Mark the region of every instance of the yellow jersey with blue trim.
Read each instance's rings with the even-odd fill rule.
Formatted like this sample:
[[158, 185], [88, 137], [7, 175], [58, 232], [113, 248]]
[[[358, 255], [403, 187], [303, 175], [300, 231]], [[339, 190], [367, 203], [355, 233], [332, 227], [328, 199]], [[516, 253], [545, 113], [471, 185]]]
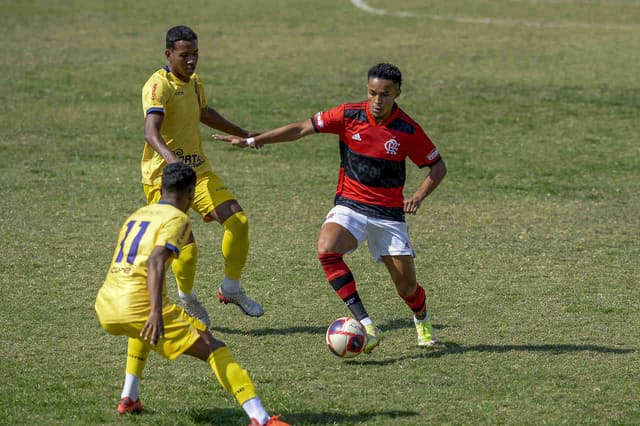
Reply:
[[[173, 252], [165, 268], [165, 272], [173, 258], [178, 258], [182, 246], [186, 243], [191, 231], [189, 216], [171, 204], [162, 202], [141, 208], [127, 218], [120, 230], [114, 254], [105, 280], [98, 293], [95, 306], [100, 322], [104, 324], [146, 321], [150, 313], [150, 303], [147, 282], [147, 261], [156, 246], [162, 246]], [[168, 308], [170, 304], [167, 299], [165, 281], [162, 294], [163, 308]]]
[[[204, 89], [198, 76], [194, 73], [187, 83], [170, 72], [169, 67], [163, 67], [154, 73], [143, 86], [142, 93], [142, 104], [144, 116], [153, 113], [158, 113], [164, 115], [160, 133], [169, 148], [186, 164], [192, 167], [198, 176], [207, 171], [212, 171], [211, 165], [203, 150], [199, 125], [200, 121], [200, 110], [207, 106]], [[167, 162], [146, 142], [141, 160], [142, 182], [149, 185], [155, 185], [160, 184], [162, 171]]]

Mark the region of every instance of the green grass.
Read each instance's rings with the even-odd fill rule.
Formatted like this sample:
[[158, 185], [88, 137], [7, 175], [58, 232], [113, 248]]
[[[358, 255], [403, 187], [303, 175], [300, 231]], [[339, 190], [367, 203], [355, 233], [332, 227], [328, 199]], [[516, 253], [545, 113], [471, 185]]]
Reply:
[[[449, 167], [447, 179], [409, 223], [421, 282], [428, 288], [432, 317], [443, 347], [428, 353], [414, 346], [415, 333], [407, 307], [397, 297], [383, 267], [372, 263], [365, 247], [347, 258], [369, 311], [388, 336], [377, 352], [348, 361], [337, 360], [324, 347], [324, 330], [333, 319], [348, 313], [326, 282], [314, 254], [318, 230], [332, 200], [338, 164], [336, 137], [317, 135], [293, 144], [272, 145], [259, 152], [238, 150], [208, 139], [212, 131], [202, 128], [208, 154], [249, 215], [252, 245], [244, 285], [267, 309], [261, 320], [244, 317], [236, 308], [212, 303], [221, 274], [220, 228], [192, 217], [200, 248], [197, 291], [210, 310], [215, 334], [227, 343], [250, 373], [267, 408], [295, 425], [540, 424], [640, 424], [639, 370], [640, 179], [640, 78], [640, 5], [633, 0], [573, 1], [494, 0], [468, 1], [368, 0], [370, 7], [414, 13], [413, 18], [368, 14], [347, 1], [254, 0], [137, 3], [86, 1], [18, 1], [0, 5], [4, 85], [0, 97], [1, 194], [2, 200], [0, 287], [4, 300], [0, 321], [0, 424], [247, 424], [243, 411], [221, 389], [207, 367], [190, 358], [171, 362], [152, 355], [141, 386], [147, 414], [119, 419], [114, 413], [123, 377], [126, 341], [108, 335], [98, 326], [93, 307], [122, 219], [144, 202], [139, 181], [139, 160], [143, 144], [140, 90], [147, 77], [162, 64], [165, 29], [178, 23], [192, 26], [199, 33], [201, 54], [198, 71], [206, 84], [208, 102], [233, 121], [257, 131], [309, 117], [317, 111], [364, 98], [367, 67], [382, 60], [397, 63], [405, 77], [400, 103], [435, 140]], [[409, 166], [408, 192], [424, 178], [424, 172]]]

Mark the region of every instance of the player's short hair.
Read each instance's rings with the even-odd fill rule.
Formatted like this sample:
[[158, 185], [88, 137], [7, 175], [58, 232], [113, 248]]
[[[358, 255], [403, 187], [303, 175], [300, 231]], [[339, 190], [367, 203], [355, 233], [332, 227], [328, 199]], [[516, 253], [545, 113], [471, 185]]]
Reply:
[[368, 79], [375, 78], [389, 80], [395, 83], [400, 87], [402, 83], [402, 75], [399, 69], [395, 65], [388, 63], [379, 63], [370, 68], [368, 72]]
[[175, 26], [171, 28], [167, 31], [166, 38], [166, 48], [168, 49], [173, 48], [177, 41], [197, 41], [197, 36], [195, 32], [189, 27], [180, 25], [181, 26]]
[[162, 189], [168, 192], [175, 193], [187, 193], [196, 185], [196, 173], [191, 167], [181, 162], [177, 162], [175, 163], [171, 163], [164, 167], [162, 178]]

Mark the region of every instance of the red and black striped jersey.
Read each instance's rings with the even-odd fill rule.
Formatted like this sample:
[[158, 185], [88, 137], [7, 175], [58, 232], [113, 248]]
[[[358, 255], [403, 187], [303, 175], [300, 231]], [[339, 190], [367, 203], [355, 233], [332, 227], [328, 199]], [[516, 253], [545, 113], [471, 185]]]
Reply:
[[406, 176], [405, 161], [407, 157], [420, 168], [433, 165], [442, 159], [438, 150], [420, 126], [396, 105], [386, 121], [378, 125], [370, 114], [367, 100], [359, 103], [344, 104], [323, 112], [319, 112], [310, 119], [316, 132], [337, 134], [339, 138], [341, 160], [335, 201], [335, 205], [344, 205], [368, 216], [404, 222], [403, 199], [403, 190]]

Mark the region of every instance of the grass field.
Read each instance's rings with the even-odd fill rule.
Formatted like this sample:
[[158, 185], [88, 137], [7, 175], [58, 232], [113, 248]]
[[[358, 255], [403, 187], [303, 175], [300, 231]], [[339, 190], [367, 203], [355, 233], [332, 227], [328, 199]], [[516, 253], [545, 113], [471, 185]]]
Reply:
[[[557, 424], [640, 424], [640, 189], [640, 2], [633, 0], [385, 0], [349, 1], [257, 0], [166, 2], [28, 0], [0, 3], [1, 66], [4, 74], [0, 118], [0, 194], [2, 200], [0, 286], [4, 301], [0, 319], [0, 424], [247, 424], [244, 413], [219, 386], [206, 366], [191, 359], [166, 360], [151, 355], [142, 384], [142, 397], [148, 411], [142, 416], [119, 418], [114, 414], [124, 374], [126, 340], [106, 335], [97, 322], [93, 308], [122, 220], [144, 202], [138, 174], [143, 141], [140, 90], [147, 77], [164, 63], [164, 34], [171, 25], [186, 24], [198, 31], [201, 56], [198, 67], [211, 105], [230, 119], [250, 129], [262, 130], [305, 118], [336, 105], [366, 98], [366, 69], [378, 61], [398, 64], [405, 78], [399, 104], [421, 124], [437, 144], [450, 169], [445, 181], [409, 222], [420, 280], [428, 290], [433, 321], [442, 346], [431, 353], [417, 348], [410, 313], [395, 293], [383, 267], [372, 263], [365, 247], [347, 258], [369, 311], [388, 337], [376, 353], [341, 362], [324, 348], [324, 331], [329, 322], [347, 312], [325, 280], [315, 254], [316, 234], [332, 201], [338, 165], [337, 138], [317, 135], [295, 143], [270, 146], [259, 152], [235, 149], [210, 139], [211, 130], [203, 128], [207, 153], [250, 216], [252, 247], [243, 285], [266, 307], [262, 319], [245, 318], [237, 308], [212, 303], [222, 270], [219, 252], [220, 228], [192, 216], [200, 251], [197, 290], [212, 315], [214, 333], [226, 342], [251, 374], [269, 411], [296, 425]], [[407, 191], [413, 191], [425, 173], [410, 165]]]

